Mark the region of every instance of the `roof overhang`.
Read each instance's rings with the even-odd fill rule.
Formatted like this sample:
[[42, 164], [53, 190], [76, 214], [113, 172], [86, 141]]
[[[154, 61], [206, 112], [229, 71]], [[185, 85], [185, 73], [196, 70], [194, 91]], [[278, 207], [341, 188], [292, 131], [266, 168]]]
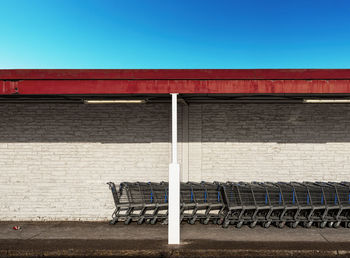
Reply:
[[137, 70], [133, 69], [103, 70], [89, 69], [85, 70], [75, 69], [18, 69], [16, 70], [0, 70], [0, 95], [106, 95], [129, 94], [165, 94], [169, 93], [192, 94], [297, 94], [350, 94], [350, 69], [234, 69], [177, 69], [173, 70], [169, 69], [159, 70], [151, 69]]

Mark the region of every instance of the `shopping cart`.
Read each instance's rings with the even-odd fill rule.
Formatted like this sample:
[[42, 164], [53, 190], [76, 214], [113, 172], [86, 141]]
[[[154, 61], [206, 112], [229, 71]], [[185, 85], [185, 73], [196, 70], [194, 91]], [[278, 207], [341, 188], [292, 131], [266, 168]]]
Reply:
[[321, 184], [319, 184], [312, 182], [304, 182], [300, 184], [304, 186], [308, 189], [308, 196], [307, 202], [311, 205], [312, 209], [306, 221], [303, 222], [304, 227], [309, 228], [311, 227], [313, 223], [318, 223], [319, 227], [324, 228], [327, 222], [334, 223], [332, 219], [328, 214], [330, 210], [337, 209], [337, 206], [331, 206], [330, 198], [328, 198], [332, 191]]
[[350, 228], [350, 182], [340, 182], [342, 183], [329, 182], [328, 184], [335, 188], [336, 195], [335, 193], [332, 199], [332, 202], [337, 203], [339, 204], [339, 208], [338, 212], [333, 215], [336, 217], [336, 221], [333, 226], [336, 227], [340, 226], [341, 223], [343, 223], [345, 227]]
[[224, 191], [224, 199], [227, 206], [227, 210], [225, 218], [223, 223], [223, 227], [226, 228], [230, 224], [234, 225], [239, 228], [244, 224], [250, 223], [250, 227], [255, 227], [258, 221], [258, 214], [259, 208], [257, 205], [253, 190], [250, 184], [243, 182], [227, 182], [226, 184], [222, 184]]
[[286, 207], [285, 205], [282, 191], [278, 185], [274, 183], [269, 182], [266, 182], [262, 183], [255, 183], [258, 184], [266, 189], [267, 196], [265, 198], [265, 203], [269, 202], [270, 206], [269, 214], [266, 215], [266, 222], [263, 223], [263, 226], [266, 228], [270, 226], [270, 224], [274, 223], [276, 225], [280, 227], [284, 227], [284, 224], [281, 219], [283, 214]]
[[146, 221], [151, 224], [156, 224], [158, 220], [166, 219], [165, 215], [167, 214], [168, 206], [167, 193], [167, 189], [165, 183], [155, 183], [151, 182], [145, 183], [138, 182], [136, 183], [139, 187], [141, 192], [144, 205], [143, 206], [143, 210], [139, 213], [138, 224], [141, 224]]
[[112, 219], [109, 224], [116, 224], [119, 220], [123, 220], [125, 224], [129, 224], [134, 218], [139, 218], [143, 210], [143, 203], [142, 196], [140, 191], [135, 183], [129, 183], [125, 182], [120, 184], [119, 191], [117, 191], [115, 184], [111, 182], [108, 183], [112, 193], [116, 208], [112, 215]]
[[220, 224], [222, 223], [225, 216], [224, 212], [225, 204], [222, 195], [220, 184], [216, 183], [217, 182], [211, 183], [202, 181], [201, 184], [204, 190], [204, 202], [207, 203], [206, 209], [205, 212], [205, 216], [200, 219], [201, 224], [208, 224], [210, 220], [211, 221], [215, 224]]
[[[341, 225], [350, 228], [350, 182], [250, 182], [230, 182], [222, 183], [218, 182], [210, 183], [204, 181], [200, 183], [190, 182], [180, 184], [180, 220], [193, 224], [198, 220], [203, 224], [207, 224], [211, 221], [216, 224], [221, 224], [225, 228], [231, 224], [239, 228], [246, 223], [252, 228], [259, 224], [266, 228], [273, 224], [281, 228], [287, 224], [294, 228], [301, 224], [308, 229], [315, 224], [322, 228], [326, 226], [337, 228]], [[157, 183], [153, 182], [122, 182], [118, 190], [113, 182], [109, 182], [108, 185], [112, 192], [115, 207], [110, 224], [114, 224], [122, 220], [126, 225], [133, 221], [139, 224], [146, 222], [154, 224], [161, 220], [164, 224], [168, 224], [168, 182]]]
[[[269, 194], [268, 188], [262, 184], [258, 182], [253, 182], [249, 184], [247, 184], [251, 189], [253, 193], [254, 201], [256, 206], [256, 210], [254, 215], [253, 213], [253, 221], [250, 226], [252, 226], [251, 227], [256, 225], [256, 223], [261, 223], [263, 227], [267, 228], [271, 226], [272, 221], [270, 216], [273, 209], [273, 207], [271, 203], [271, 198]], [[255, 221], [255, 225], [253, 224]]]
[[[295, 189], [291, 184], [284, 182], [279, 182], [275, 183], [269, 183], [276, 186], [280, 189], [281, 197], [281, 201], [283, 204], [284, 208], [280, 216], [279, 223], [277, 220], [277, 227], [282, 228], [288, 223], [291, 227], [296, 228], [299, 223], [300, 222], [296, 220], [296, 217], [299, 211], [299, 207], [296, 193]], [[280, 203], [280, 198], [279, 201]]]
[[196, 203], [195, 199], [194, 192], [190, 183], [181, 183], [180, 186], [180, 222], [185, 221], [190, 222], [194, 218], [196, 211]]
[[125, 194], [124, 195], [125, 188], [124, 190], [124, 185], [121, 184], [119, 190], [117, 190], [115, 184], [112, 182], [108, 182], [109, 187], [112, 193], [113, 198], [115, 206], [115, 209], [112, 215], [112, 219], [109, 223], [113, 225], [117, 223], [120, 218], [123, 218], [124, 221], [126, 217], [127, 217], [129, 212], [130, 206], [129, 202]]

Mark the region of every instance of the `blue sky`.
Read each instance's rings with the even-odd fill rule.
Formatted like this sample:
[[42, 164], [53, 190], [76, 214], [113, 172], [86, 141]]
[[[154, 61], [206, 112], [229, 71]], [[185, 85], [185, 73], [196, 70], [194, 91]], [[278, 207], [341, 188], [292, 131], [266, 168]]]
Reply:
[[346, 68], [350, 68], [350, 0], [295, 0], [291, 1], [275, 0], [210, 0], [123, 0], [0, 0], [0, 68], [176, 68]]

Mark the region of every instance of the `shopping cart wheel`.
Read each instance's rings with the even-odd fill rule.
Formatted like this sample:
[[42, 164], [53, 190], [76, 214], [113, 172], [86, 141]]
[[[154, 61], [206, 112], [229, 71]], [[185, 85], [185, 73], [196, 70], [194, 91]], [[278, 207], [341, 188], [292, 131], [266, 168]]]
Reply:
[[222, 225], [224, 221], [224, 218], [218, 218], [220, 219], [215, 219], [214, 218], [213, 223], [218, 225]]
[[305, 228], [311, 228], [313, 223], [313, 221], [306, 221], [308, 222], [304, 222], [303, 225]]
[[160, 224], [164, 225], [168, 225], [168, 219], [167, 219], [163, 220], [164, 221]]
[[278, 228], [284, 228], [286, 223], [285, 221], [280, 221], [282, 222], [277, 223]]
[[329, 228], [333, 227], [334, 223], [335, 222], [330, 221], [329, 223], [328, 221], [328, 227], [331, 227]]
[[306, 228], [311, 228], [313, 221], [309, 221], [306, 225]]
[[239, 221], [235, 226], [236, 228], [240, 229], [243, 225], [243, 221]]
[[125, 225], [127, 225], [131, 223], [132, 219], [133, 218], [128, 217], [124, 222]]
[[196, 218], [191, 218], [193, 219], [189, 219], [188, 222], [189, 224], [194, 225], [196, 222]]
[[112, 219], [114, 220], [110, 220], [109, 223], [110, 225], [114, 225], [117, 224], [118, 220], [119, 219]]
[[228, 227], [230, 223], [230, 221], [229, 220], [225, 220], [222, 224], [223, 229], [224, 228], [228, 228]]
[[153, 218], [150, 222], [151, 225], [155, 225], [157, 222], [157, 218]]
[[346, 227], [345, 225], [345, 227], [350, 228], [350, 222], [345, 222]]
[[206, 225], [209, 223], [210, 219], [208, 218], [204, 219], [203, 217], [201, 220], [200, 218], [200, 223]]
[[136, 223], [140, 225], [144, 223], [145, 219], [146, 218], [142, 217], [138, 219], [140, 220], [136, 221], [138, 222]]
[[341, 223], [342, 222], [338, 221], [334, 223], [333, 226], [335, 228], [339, 228]]
[[[255, 228], [257, 223], [257, 221], [254, 221], [250, 223], [249, 227], [251, 228]], [[243, 225], [243, 222], [242, 223]]]
[[298, 226], [299, 222], [300, 221], [296, 221], [292, 223], [291, 222], [291, 226], [292, 228], [296, 228]]
[[271, 224], [271, 221], [266, 221], [268, 222], [264, 222], [263, 225], [264, 228], [269, 228]]
[[327, 224], [327, 223], [328, 222], [324, 221], [320, 223], [319, 224], [320, 229], [321, 228], [325, 228]]

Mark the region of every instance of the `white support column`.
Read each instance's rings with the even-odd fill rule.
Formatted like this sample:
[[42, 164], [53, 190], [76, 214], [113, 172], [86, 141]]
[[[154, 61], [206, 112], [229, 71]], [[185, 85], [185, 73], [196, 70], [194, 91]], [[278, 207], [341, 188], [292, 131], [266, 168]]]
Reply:
[[169, 196], [168, 219], [168, 244], [180, 244], [180, 169], [177, 158], [177, 97], [178, 93], [172, 93], [172, 155], [172, 162], [169, 166]]

